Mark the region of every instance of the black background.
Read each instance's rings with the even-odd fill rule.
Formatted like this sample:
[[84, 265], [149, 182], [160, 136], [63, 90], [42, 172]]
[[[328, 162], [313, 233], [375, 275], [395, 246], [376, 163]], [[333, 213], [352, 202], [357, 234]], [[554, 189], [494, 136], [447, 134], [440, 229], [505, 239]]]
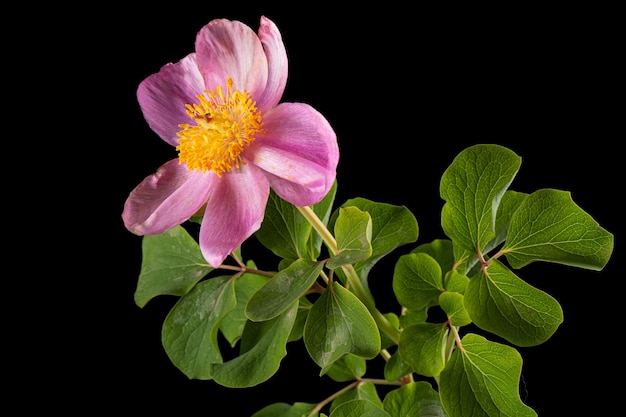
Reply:
[[[242, 21], [257, 30], [261, 14], [273, 20], [281, 31], [289, 59], [289, 78], [283, 101], [307, 102], [325, 115], [337, 133], [341, 155], [339, 163], [337, 205], [354, 196], [409, 207], [420, 226], [419, 244], [444, 237], [438, 220], [442, 204], [438, 191], [440, 175], [463, 148], [478, 143], [496, 143], [508, 147], [522, 157], [522, 166], [511, 188], [524, 193], [548, 187], [571, 191], [573, 199], [605, 228], [617, 235], [617, 199], [611, 188], [621, 186], [620, 145], [623, 114], [614, 100], [618, 99], [618, 57], [614, 11], [568, 7], [561, 8], [431, 9], [416, 7], [342, 8], [301, 3], [284, 6], [174, 2], [164, 6], [102, 7], [84, 11], [84, 20], [66, 35], [79, 65], [73, 66], [76, 103], [91, 103], [91, 109], [74, 117], [90, 124], [87, 152], [100, 165], [90, 179], [98, 194], [89, 209], [98, 211], [97, 234], [79, 224], [75, 232], [86, 240], [92, 267], [79, 271], [65, 293], [80, 293], [56, 335], [61, 353], [54, 360], [70, 390], [50, 401], [65, 410], [79, 406], [78, 397], [92, 410], [185, 415], [225, 415], [246, 416], [275, 401], [316, 403], [342, 386], [321, 377], [300, 344], [289, 344], [289, 353], [275, 377], [257, 387], [240, 390], [225, 389], [210, 381], [189, 380], [171, 364], [160, 343], [160, 326], [175, 298], [159, 297], [140, 310], [132, 301], [141, 261], [141, 239], [125, 230], [120, 217], [126, 195], [145, 177], [176, 154], [149, 129], [137, 105], [135, 90], [143, 78], [193, 51], [196, 32], [211, 19], [223, 17]], [[611, 371], [610, 298], [620, 278], [615, 254], [602, 273], [554, 265], [532, 265], [518, 272], [525, 280], [554, 296], [563, 306], [565, 321], [553, 337], [541, 346], [519, 349], [524, 359], [522, 397], [541, 416], [563, 415], [563, 410], [600, 409], [611, 402], [610, 386], [598, 376]], [[369, 279], [382, 309], [391, 305], [391, 271], [396, 258], [414, 246], [399, 249], [376, 266]], [[58, 381], [46, 389], [64, 386]]]

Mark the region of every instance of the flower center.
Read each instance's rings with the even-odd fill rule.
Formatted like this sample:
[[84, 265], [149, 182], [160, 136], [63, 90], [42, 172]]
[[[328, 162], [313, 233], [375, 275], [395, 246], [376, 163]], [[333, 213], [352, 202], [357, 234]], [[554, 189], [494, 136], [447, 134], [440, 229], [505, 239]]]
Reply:
[[209, 170], [220, 176], [225, 172], [229, 172], [233, 167], [238, 168], [246, 163], [241, 158], [241, 154], [246, 147], [255, 140], [255, 135], [264, 132], [262, 128], [262, 117], [250, 95], [245, 91], [233, 90], [233, 80], [228, 76], [227, 83], [227, 90], [225, 94], [221, 86], [196, 97], [200, 100], [198, 104], [186, 104], [186, 112], [196, 124], [180, 124], [182, 130], [177, 133], [180, 138], [176, 149], [179, 153], [179, 163], [185, 163], [188, 169], [205, 172]]

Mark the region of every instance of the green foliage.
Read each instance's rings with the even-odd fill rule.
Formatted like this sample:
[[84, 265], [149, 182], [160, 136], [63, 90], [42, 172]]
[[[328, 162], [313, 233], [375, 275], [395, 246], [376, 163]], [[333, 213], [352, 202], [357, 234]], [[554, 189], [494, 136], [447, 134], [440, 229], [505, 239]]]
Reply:
[[[368, 258], [355, 263], [354, 267], [358, 272], [364, 285], [367, 286], [367, 279], [369, 271], [379, 260], [401, 246], [415, 242], [418, 237], [419, 228], [415, 217], [406, 207], [376, 202], [362, 198], [355, 198], [347, 201], [340, 207], [354, 207], [369, 214], [372, 222], [371, 240], [372, 253]], [[338, 209], [331, 215], [330, 226], [334, 224], [339, 213]]]
[[347, 207], [345, 208], [340, 208], [337, 220], [335, 224], [335, 234], [337, 241], [337, 246], [338, 252], [331, 258], [327, 261], [326, 266], [330, 269], [335, 269], [341, 266], [357, 263], [355, 262], [371, 257], [372, 251], [372, 222], [369, 214], [355, 207]]
[[143, 307], [154, 297], [160, 295], [170, 295], [181, 296], [186, 294], [203, 278], [213, 270], [203, 257], [197, 243], [182, 226], [177, 226], [159, 235], [145, 236], [142, 240], [142, 262], [137, 286], [134, 296], [135, 302], [139, 307]]
[[359, 385], [354, 389], [348, 391], [339, 396], [338, 398], [333, 401], [330, 408], [332, 417], [334, 411], [342, 405], [355, 400], [365, 400], [370, 402], [382, 410], [383, 404], [378, 395], [378, 393], [374, 384], [370, 382], [366, 382]]
[[314, 304], [310, 311], [305, 325], [303, 338], [307, 349], [313, 360], [320, 366], [322, 375], [337, 360], [348, 353], [367, 359], [372, 359], [379, 353], [381, 342], [379, 331], [373, 318], [363, 303], [352, 293], [336, 282], [333, 282]]
[[439, 395], [428, 382], [422, 381], [407, 384], [389, 393], [384, 399], [384, 409], [393, 417], [402, 417], [406, 416], [423, 417], [448, 417], [441, 404]]
[[432, 323], [419, 323], [411, 326], [406, 327], [402, 333], [398, 351], [403, 360], [410, 365], [413, 371], [424, 376], [438, 376], [445, 366], [445, 345], [448, 328], [444, 325]]
[[521, 158], [507, 148], [497, 145], [488, 145], [480, 144], [468, 148], [459, 154], [443, 174], [440, 184], [440, 195], [446, 202], [443, 207], [442, 214], [442, 226], [446, 235], [462, 248], [471, 252], [482, 251], [491, 240], [496, 236], [495, 229], [496, 212], [502, 196], [516, 175], [521, 164]]
[[521, 374], [522, 360], [520, 355], [514, 348], [501, 344], [489, 341], [484, 337], [469, 333], [461, 341], [462, 349], [456, 349], [440, 376], [440, 394], [442, 405], [449, 415], [458, 417], [511, 415], [523, 417], [532, 417], [538, 415], [520, 401], [518, 381]]
[[523, 281], [497, 260], [493, 260], [490, 264], [488, 269], [482, 271], [470, 280], [464, 296], [464, 304], [470, 316], [476, 325], [502, 337], [519, 346], [532, 346], [545, 342], [556, 330], [563, 320], [563, 313], [559, 303], [552, 297], [544, 292], [535, 288]]
[[613, 245], [613, 235], [599, 226], [596, 221], [573, 202], [569, 192], [549, 189], [542, 189], [531, 194], [522, 202], [511, 218], [507, 239], [502, 249], [512, 267], [517, 269], [536, 261], [545, 261], [594, 270], [602, 270], [611, 256]]
[[[548, 341], [564, 320], [562, 308], [556, 299], [525, 281], [523, 267], [534, 262], [547, 262], [596, 271], [604, 269], [613, 251], [614, 237], [573, 201], [569, 192], [544, 188], [529, 194], [509, 189], [520, 169], [522, 159], [508, 148], [484, 143], [463, 150], [444, 172], [439, 185], [442, 199], [441, 224], [445, 237], [410, 247], [396, 261], [390, 283], [397, 302], [397, 311], [380, 313], [368, 284], [370, 272], [379, 260], [403, 246], [417, 242], [419, 229], [415, 217], [407, 208], [358, 198], [349, 200], [332, 210], [338, 182], [321, 202], [311, 207], [293, 207], [271, 191], [264, 220], [255, 237], [277, 257], [277, 271], [260, 271], [253, 260], [242, 260], [240, 249], [233, 254], [237, 264], [219, 270], [221, 276], [204, 261], [196, 241], [180, 226], [160, 235], [143, 237], [143, 258], [134, 300], [140, 308], [157, 296], [178, 297], [162, 326], [162, 343], [171, 362], [189, 378], [208, 380], [227, 387], [242, 388], [258, 385], [275, 375], [291, 343], [303, 343], [320, 376], [346, 384], [343, 390], [316, 405], [302, 402], [269, 404], [252, 417], [349, 417], [452, 417], [505, 416], [532, 417], [538, 415], [519, 398], [522, 359], [516, 347], [532, 347]], [[380, 378], [365, 378], [371, 360], [385, 360], [384, 373]], [[389, 387], [388, 393], [382, 398], [376, 388], [381, 384]], [[218, 341], [221, 334], [230, 345], [228, 353]], [[434, 319], [433, 311], [444, 314], [442, 319]], [[414, 381], [415, 376], [433, 381]], [[497, 336], [503, 343], [488, 340]]]
[[298, 259], [279, 272], [254, 293], [247, 303], [245, 311], [247, 318], [253, 321], [262, 321], [272, 319], [286, 310], [295, 301], [303, 297], [317, 279], [324, 265], [322, 262], [311, 261], [304, 259]]

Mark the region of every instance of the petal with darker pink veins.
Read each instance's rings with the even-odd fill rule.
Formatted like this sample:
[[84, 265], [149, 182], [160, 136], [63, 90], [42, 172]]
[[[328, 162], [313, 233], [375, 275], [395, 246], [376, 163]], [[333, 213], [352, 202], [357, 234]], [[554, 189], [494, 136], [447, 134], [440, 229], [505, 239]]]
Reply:
[[200, 209], [207, 200], [212, 187], [219, 181], [219, 177], [212, 173], [205, 174], [197, 172], [191, 172], [184, 165], [180, 165], [177, 158], [164, 164], [153, 174], [145, 178], [130, 194], [125, 203], [122, 216], [124, 223], [128, 230], [138, 235], [149, 235], [162, 233], [184, 222]]
[[262, 45], [256, 33], [249, 27], [241, 22], [224, 19], [214, 19], [201, 29], [197, 35], [195, 45], [199, 67], [207, 89], [212, 90], [219, 86], [226, 86], [226, 80], [230, 77], [233, 81], [233, 89], [238, 90], [246, 90], [253, 99], [262, 94], [265, 88], [268, 74], [267, 61]]
[[159, 72], [151, 75], [141, 82], [137, 91], [137, 98], [141, 109], [148, 124], [164, 141], [173, 146], [178, 146], [178, 138], [177, 134], [181, 129], [178, 125], [193, 122], [186, 112], [185, 104], [193, 104], [199, 101], [196, 96], [202, 94], [204, 89], [204, 83], [197, 66], [195, 54], [191, 54], [178, 62], [164, 65]]
[[288, 60], [284, 44], [280, 33], [276, 25], [270, 20], [263, 16], [261, 20], [259, 31], [259, 37], [266, 55], [268, 64], [268, 75], [267, 84], [262, 94], [256, 98], [257, 102], [257, 107], [262, 111], [275, 107], [279, 102], [282, 97], [286, 84], [288, 76]]
[[269, 183], [263, 172], [251, 165], [244, 165], [239, 169], [224, 174], [213, 188], [206, 207], [200, 230], [199, 239], [200, 248], [206, 260], [214, 267], [221, 265], [225, 258], [238, 247], [255, 232], [259, 229], [264, 217], [265, 208], [269, 197]]
[[264, 170], [270, 181], [270, 185], [281, 198], [297, 206], [304, 206], [317, 203], [326, 195], [334, 183], [339, 156], [339, 152], [335, 133], [326, 119], [311, 106], [301, 103], [283, 103], [264, 115], [264, 123], [265, 134], [257, 136], [257, 140], [243, 154], [246, 160]]

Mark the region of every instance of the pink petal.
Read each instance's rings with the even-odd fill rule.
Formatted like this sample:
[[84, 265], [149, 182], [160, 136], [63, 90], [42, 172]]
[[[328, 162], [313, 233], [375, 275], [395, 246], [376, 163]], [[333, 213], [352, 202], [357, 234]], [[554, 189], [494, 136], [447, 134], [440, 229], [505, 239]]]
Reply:
[[222, 19], [215, 19], [208, 23], [198, 32], [196, 40], [196, 51], [198, 58], [198, 66], [204, 78], [207, 89], [212, 89], [218, 86], [225, 86], [228, 77], [233, 78], [233, 89], [238, 90], [246, 90], [255, 99], [262, 94], [266, 84], [268, 75], [267, 60], [261, 43], [256, 33], [249, 27], [241, 22]]
[[311, 205], [320, 201], [328, 192], [334, 183], [339, 156], [336, 134], [326, 119], [309, 105], [301, 103], [284, 103], [264, 115], [265, 135], [258, 135], [256, 141], [242, 154], [246, 159], [266, 172], [270, 181], [270, 185], [281, 198], [297, 206]]
[[191, 122], [190, 117], [185, 113], [185, 105], [199, 102], [196, 96], [202, 93], [204, 89], [204, 83], [197, 66], [195, 54], [191, 54], [176, 63], [170, 63], [163, 66], [158, 73], [153, 74], [142, 81], [139, 86], [137, 92], [138, 101], [145, 118], [152, 130], [173, 147], [178, 144], [178, 137], [176, 133], [181, 130], [178, 124]]
[[138, 235], [149, 235], [162, 233], [184, 222], [200, 209], [207, 200], [212, 186], [218, 177], [212, 173], [204, 174], [190, 171], [183, 165], [179, 165], [178, 159], [173, 159], [161, 166], [156, 173], [145, 178], [130, 194], [125, 203], [122, 217], [125, 225], [128, 230]]
[[199, 239], [200, 248], [206, 260], [214, 267], [221, 265], [225, 258], [242, 244], [248, 238], [259, 229], [264, 217], [265, 208], [269, 197], [269, 184], [261, 171], [248, 164], [238, 169], [225, 174], [216, 182], [207, 205], [200, 230]]
[[268, 61], [268, 71], [269, 69], [267, 84], [262, 94], [257, 99], [257, 107], [262, 111], [273, 108], [279, 103], [285, 88], [288, 76], [288, 60], [284, 44], [280, 33], [276, 25], [270, 20], [262, 15], [259, 31], [259, 36]]

